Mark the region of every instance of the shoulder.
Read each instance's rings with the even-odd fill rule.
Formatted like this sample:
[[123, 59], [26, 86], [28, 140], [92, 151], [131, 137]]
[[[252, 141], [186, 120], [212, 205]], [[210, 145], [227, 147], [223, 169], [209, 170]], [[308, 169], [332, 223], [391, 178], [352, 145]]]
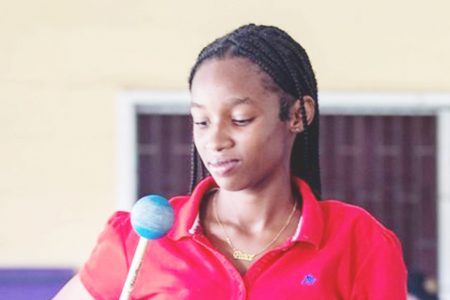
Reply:
[[324, 234], [335, 248], [339, 249], [348, 262], [348, 268], [353, 275], [352, 299], [404, 299], [406, 295], [406, 267], [403, 258], [401, 243], [395, 234], [363, 208], [338, 201], [329, 200], [320, 202], [326, 224]]
[[[115, 211], [109, 218], [106, 223], [106, 229], [112, 230], [121, 235], [124, 234], [128, 234], [132, 229], [131, 220], [131, 216], [130, 212], [126, 211]], [[174, 210], [175, 214], [177, 212], [185, 206], [190, 198], [189, 196], [176, 196], [168, 200]]]
[[321, 209], [326, 220], [333, 225], [346, 226], [366, 226], [374, 229], [383, 231], [387, 229], [372, 215], [368, 211], [361, 207], [343, 202], [338, 200], [324, 200], [319, 202]]
[[106, 225], [112, 229], [119, 231], [127, 230], [131, 227], [130, 218], [130, 213], [126, 211], [115, 211], [109, 218], [106, 224]]
[[175, 211], [178, 211], [187, 204], [190, 199], [190, 196], [188, 195], [183, 195], [179, 196], [175, 196], [170, 199], [169, 202]]
[[[138, 237], [137, 233], [133, 229], [131, 222], [131, 214], [127, 211], [115, 211], [109, 218], [99, 238], [99, 242], [109, 239], [119, 241], [127, 246], [126, 248], [132, 247], [137, 243]], [[183, 196], [176, 196], [168, 200], [174, 211], [175, 219], [174, 225], [169, 232], [176, 231], [179, 226], [183, 224], [187, 217], [196, 213], [192, 205], [191, 197], [187, 195]]]
[[110, 216], [105, 225], [98, 239], [98, 244], [106, 239], [116, 238], [115, 239], [123, 240], [127, 238], [130, 234], [132, 232], [132, 228], [130, 220], [130, 213], [125, 211], [116, 211]]
[[367, 211], [364, 208], [354, 205], [335, 200], [325, 200], [319, 202], [324, 218], [326, 226], [326, 231], [332, 232], [338, 236], [345, 236], [351, 240], [356, 241], [363, 246], [370, 248], [376, 245], [391, 247], [400, 247], [400, 244], [395, 234]]

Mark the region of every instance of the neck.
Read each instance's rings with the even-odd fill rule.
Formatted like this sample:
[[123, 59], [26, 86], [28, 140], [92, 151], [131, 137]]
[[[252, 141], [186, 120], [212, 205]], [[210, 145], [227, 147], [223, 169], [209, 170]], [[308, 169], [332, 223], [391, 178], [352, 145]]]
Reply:
[[294, 206], [296, 200], [292, 193], [290, 177], [278, 180], [278, 182], [267, 185], [262, 185], [258, 188], [239, 191], [230, 191], [219, 189], [215, 198], [217, 209], [223, 222], [245, 230], [250, 233], [259, 233], [273, 226], [278, 228], [280, 223], [284, 222]]

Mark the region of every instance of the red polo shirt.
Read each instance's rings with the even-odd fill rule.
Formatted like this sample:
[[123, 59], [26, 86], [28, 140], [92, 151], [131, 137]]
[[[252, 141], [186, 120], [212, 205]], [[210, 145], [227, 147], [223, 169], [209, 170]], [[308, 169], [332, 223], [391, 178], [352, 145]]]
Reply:
[[[203, 195], [216, 184], [211, 177], [200, 182], [191, 196], [174, 197], [171, 202], [175, 210], [175, 224], [166, 237], [149, 243], [141, 269], [132, 294], [132, 299], [202, 299], [227, 300], [250, 299], [368, 299], [393, 300], [406, 299], [406, 272], [399, 241], [393, 233], [384, 227], [363, 209], [332, 200], [318, 202], [308, 186], [301, 180], [295, 179], [303, 198], [302, 214], [296, 234], [280, 246], [268, 252], [253, 263], [243, 277], [226, 258], [215, 249], [201, 231], [198, 220], [199, 205]], [[110, 219], [89, 259], [80, 271], [80, 278], [87, 290], [97, 299], [118, 299], [139, 238], [131, 228], [129, 213], [117, 212]]]

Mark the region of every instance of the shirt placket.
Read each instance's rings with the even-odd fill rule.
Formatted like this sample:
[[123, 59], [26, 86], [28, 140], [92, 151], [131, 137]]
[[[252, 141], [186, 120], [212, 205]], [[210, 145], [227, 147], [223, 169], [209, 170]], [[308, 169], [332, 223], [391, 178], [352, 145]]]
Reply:
[[219, 260], [221, 264], [225, 269], [230, 277], [233, 283], [232, 287], [234, 291], [233, 292], [234, 296], [231, 300], [247, 300], [247, 288], [244, 279], [237, 270], [231, 262], [221, 253], [214, 248], [206, 237], [201, 234], [197, 233], [193, 235], [193, 240], [199, 244], [204, 247], [209, 251], [214, 254], [215, 257]]

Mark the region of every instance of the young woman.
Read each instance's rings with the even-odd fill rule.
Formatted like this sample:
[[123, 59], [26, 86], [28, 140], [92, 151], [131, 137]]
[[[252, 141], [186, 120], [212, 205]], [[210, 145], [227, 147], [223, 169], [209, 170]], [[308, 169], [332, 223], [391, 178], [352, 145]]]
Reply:
[[[189, 78], [194, 139], [192, 166], [192, 183], [194, 188], [191, 195], [171, 198], [177, 220], [166, 237], [150, 243], [132, 295], [134, 299], [384, 299], [406, 299], [406, 272], [398, 239], [363, 209], [334, 200], [320, 201], [320, 180], [318, 148], [319, 116], [316, 79], [305, 50], [285, 32], [275, 27], [249, 24], [214, 41], [201, 51]], [[60, 299], [118, 299], [138, 240], [131, 227], [128, 213], [118, 211], [109, 221], [87, 263], [59, 294]]]

